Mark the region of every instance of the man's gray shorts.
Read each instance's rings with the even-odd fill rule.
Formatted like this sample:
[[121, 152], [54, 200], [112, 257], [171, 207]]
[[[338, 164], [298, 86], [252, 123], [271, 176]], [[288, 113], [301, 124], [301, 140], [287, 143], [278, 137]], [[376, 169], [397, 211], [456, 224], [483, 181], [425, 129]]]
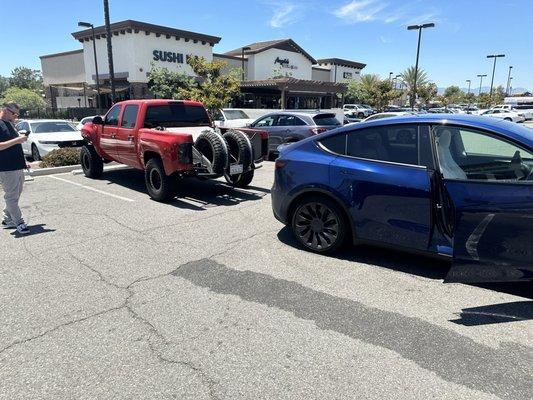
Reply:
[[14, 171], [0, 171], [0, 183], [4, 191], [5, 207], [3, 211], [3, 217], [6, 222], [12, 221], [16, 226], [24, 222], [19, 205], [18, 206], [19, 199], [23, 190], [24, 180], [24, 174], [23, 170], [18, 170]]

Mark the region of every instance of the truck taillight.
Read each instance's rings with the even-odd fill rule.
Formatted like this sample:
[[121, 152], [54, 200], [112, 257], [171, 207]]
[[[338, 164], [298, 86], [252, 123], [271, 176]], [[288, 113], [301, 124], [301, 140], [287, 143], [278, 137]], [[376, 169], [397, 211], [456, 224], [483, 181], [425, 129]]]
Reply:
[[310, 129], [311, 133], [315, 134], [319, 134], [324, 132], [327, 131], [327, 128], [312, 128]]
[[192, 164], [193, 160], [192, 149], [192, 144], [191, 142], [187, 142], [185, 143], [181, 143], [178, 147], [178, 159], [180, 163], [185, 164]]

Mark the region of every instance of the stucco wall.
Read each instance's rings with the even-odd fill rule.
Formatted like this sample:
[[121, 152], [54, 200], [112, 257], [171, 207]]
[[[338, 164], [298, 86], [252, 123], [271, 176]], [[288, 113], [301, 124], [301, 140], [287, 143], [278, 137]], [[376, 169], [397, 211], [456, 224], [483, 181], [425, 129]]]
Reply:
[[52, 85], [65, 85], [85, 82], [86, 75], [85, 77], [84, 57], [82, 52], [62, 55], [41, 58], [41, 68], [43, 76], [43, 83], [45, 86]]
[[[186, 62], [186, 55], [195, 55], [205, 57], [208, 61], [212, 61], [212, 48], [207, 41], [204, 45], [200, 40], [196, 43], [190, 39], [187, 43], [183, 37], [177, 41], [173, 35], [168, 39], [163, 35], [157, 37], [155, 33], [146, 34], [143, 30], [136, 33], [126, 33], [112, 36], [114, 74], [128, 72], [128, 82], [147, 82], [147, 74], [150, 70], [152, 61], [155, 67], [165, 67], [172, 71], [179, 71], [194, 76], [192, 69]], [[95, 73], [92, 41], [83, 43], [87, 82], [93, 85], [94, 81], [92, 77]], [[96, 39], [99, 74], [109, 74], [107, 55], [107, 48], [106, 39]], [[154, 60], [153, 50], [183, 54], [183, 63]]]
[[[274, 70], [279, 70], [284, 74], [286, 73], [293, 78], [309, 80], [312, 78], [312, 62], [302, 54], [273, 48], [250, 56], [251, 62], [249, 67], [250, 73], [247, 79], [254, 80], [260, 80], [272, 78]], [[284, 68], [280, 68], [280, 64], [274, 63], [277, 57], [281, 59], [289, 59], [289, 65], [295, 66], [297, 69]]]

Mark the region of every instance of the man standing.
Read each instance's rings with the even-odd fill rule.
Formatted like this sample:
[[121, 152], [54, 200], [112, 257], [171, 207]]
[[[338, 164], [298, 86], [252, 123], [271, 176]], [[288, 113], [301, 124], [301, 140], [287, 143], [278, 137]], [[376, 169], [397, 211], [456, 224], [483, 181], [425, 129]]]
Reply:
[[1, 223], [3, 228], [16, 228], [17, 232], [24, 235], [30, 232], [23, 219], [18, 202], [23, 189], [24, 179], [24, 175], [23, 171], [26, 167], [26, 163], [21, 144], [27, 140], [26, 135], [19, 136], [13, 125], [13, 123], [18, 116], [20, 108], [15, 102], [9, 102], [4, 104], [0, 112], [0, 183], [4, 191], [5, 207], [3, 211], [3, 219]]

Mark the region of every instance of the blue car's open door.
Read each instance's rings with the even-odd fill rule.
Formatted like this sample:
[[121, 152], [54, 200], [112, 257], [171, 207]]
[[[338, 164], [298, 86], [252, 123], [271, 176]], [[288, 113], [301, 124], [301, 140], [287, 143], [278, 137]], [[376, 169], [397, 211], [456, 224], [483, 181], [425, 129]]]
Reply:
[[445, 280], [447, 282], [492, 282], [533, 280], [533, 183], [529, 182], [512, 183], [461, 181], [445, 180], [443, 186], [451, 204], [453, 225], [453, 246], [454, 250], [452, 266]]

